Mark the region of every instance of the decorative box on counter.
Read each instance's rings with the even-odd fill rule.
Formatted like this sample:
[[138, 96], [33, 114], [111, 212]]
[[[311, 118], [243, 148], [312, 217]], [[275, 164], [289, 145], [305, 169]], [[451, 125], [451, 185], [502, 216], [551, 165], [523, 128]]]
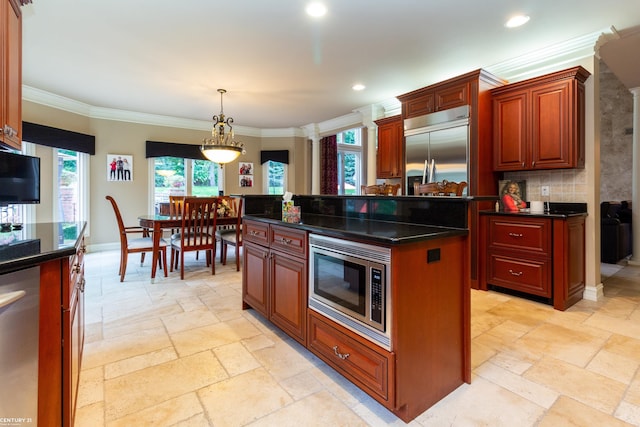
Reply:
[[294, 202], [292, 200], [288, 201], [282, 201], [282, 221], [290, 223], [300, 223], [300, 206], [294, 206]]

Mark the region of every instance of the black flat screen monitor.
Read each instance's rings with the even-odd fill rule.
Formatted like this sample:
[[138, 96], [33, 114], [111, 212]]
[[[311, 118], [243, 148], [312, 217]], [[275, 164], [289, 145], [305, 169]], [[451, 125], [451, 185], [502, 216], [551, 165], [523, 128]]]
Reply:
[[40, 158], [4, 151], [0, 151], [0, 205], [17, 204], [29, 204], [40, 203]]

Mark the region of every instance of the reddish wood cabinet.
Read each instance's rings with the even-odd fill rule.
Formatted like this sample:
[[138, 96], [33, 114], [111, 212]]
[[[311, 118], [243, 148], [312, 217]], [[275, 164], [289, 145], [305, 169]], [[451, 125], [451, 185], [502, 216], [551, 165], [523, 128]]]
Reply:
[[471, 103], [470, 88], [470, 82], [464, 79], [456, 79], [417, 90], [399, 97], [402, 103], [402, 115], [403, 119], [411, 118], [438, 111], [470, 104]]
[[481, 216], [481, 224], [483, 247], [480, 264], [484, 270], [484, 276], [481, 283], [481, 289], [488, 289], [491, 285], [545, 298], [558, 310], [564, 310], [582, 298], [585, 285], [585, 216], [555, 217], [542, 217], [518, 215], [494, 215], [486, 213]]
[[82, 356], [84, 343], [84, 292], [85, 288], [84, 269], [84, 260], [85, 246], [83, 237], [79, 237], [76, 252], [72, 257], [55, 259], [41, 264], [41, 289], [39, 353], [38, 401], [38, 425], [56, 427], [62, 426], [67, 427], [74, 425]]
[[403, 127], [403, 123], [400, 115], [394, 116], [374, 121], [378, 127], [378, 142], [376, 162], [376, 175], [378, 179], [399, 178], [403, 177], [404, 167], [404, 152], [403, 148], [404, 142]]
[[576, 168], [584, 167], [585, 156], [584, 125], [585, 92], [584, 83], [590, 74], [582, 67], [573, 68], [501, 87], [492, 90], [494, 169], [500, 171]]
[[243, 223], [243, 299], [243, 308], [252, 307], [258, 311], [292, 337], [306, 346], [306, 312], [308, 291], [307, 286], [307, 236], [305, 231], [245, 219]]
[[0, 143], [20, 151], [21, 147], [22, 119], [21, 111], [22, 101], [22, 79], [21, 75], [22, 53], [22, 20], [20, 6], [17, 0], [0, 0], [0, 74], [2, 83], [0, 87]]

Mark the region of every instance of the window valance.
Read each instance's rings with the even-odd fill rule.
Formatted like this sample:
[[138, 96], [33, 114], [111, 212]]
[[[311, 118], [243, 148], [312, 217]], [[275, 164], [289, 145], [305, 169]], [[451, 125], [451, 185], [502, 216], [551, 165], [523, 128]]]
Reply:
[[261, 165], [268, 161], [273, 161], [288, 164], [289, 162], [289, 150], [265, 150], [261, 152]]
[[87, 153], [91, 155], [95, 155], [95, 136], [80, 133], [56, 128], [27, 122], [22, 122], [22, 139], [27, 142], [50, 147]]
[[146, 158], [157, 157], [172, 157], [193, 159], [200, 160], [209, 160], [200, 152], [200, 145], [174, 143], [151, 141], [146, 141]]

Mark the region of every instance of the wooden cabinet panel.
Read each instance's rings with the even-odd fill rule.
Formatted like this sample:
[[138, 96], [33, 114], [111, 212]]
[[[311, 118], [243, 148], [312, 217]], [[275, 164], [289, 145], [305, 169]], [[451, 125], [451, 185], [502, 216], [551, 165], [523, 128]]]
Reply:
[[434, 100], [435, 96], [433, 91], [429, 91], [417, 97], [410, 99], [403, 103], [403, 111], [402, 115], [405, 119], [419, 116], [430, 113], [435, 111], [435, 107]]
[[494, 170], [499, 171], [559, 169], [584, 167], [584, 82], [590, 74], [582, 66], [554, 73], [491, 90], [494, 116], [493, 120]]
[[375, 121], [378, 126], [378, 143], [376, 161], [376, 177], [379, 179], [398, 178], [402, 177], [404, 170], [404, 149], [403, 124], [400, 115], [391, 117]]
[[265, 223], [255, 221], [245, 220], [243, 222], [243, 241], [249, 241], [254, 242], [258, 244], [267, 245], [269, 244], [269, 225]]
[[367, 341], [309, 309], [309, 337], [308, 348], [336, 370], [356, 384], [370, 393], [374, 398], [387, 406], [393, 403], [394, 390], [392, 380], [393, 376], [394, 358], [393, 353], [386, 352], [378, 347], [373, 346]]
[[531, 167], [536, 168], [545, 168], [549, 166], [554, 168], [571, 167], [572, 151], [570, 128], [570, 118], [569, 114], [570, 108], [570, 82], [563, 81], [556, 83], [550, 84], [531, 90], [531, 106], [532, 110], [531, 131]]
[[488, 289], [491, 285], [545, 298], [558, 310], [564, 310], [580, 300], [585, 287], [585, 216], [559, 217], [532, 217], [517, 215], [496, 215], [485, 212], [481, 217], [481, 228], [483, 252], [479, 263], [483, 269], [481, 289]]
[[493, 108], [494, 155], [494, 168], [502, 170], [519, 170], [525, 167], [527, 161], [526, 152], [527, 125], [525, 120], [527, 108], [526, 108], [528, 97], [526, 92], [510, 93], [494, 97]]
[[269, 271], [268, 264], [269, 249], [246, 241], [243, 244], [243, 274], [242, 278], [243, 284], [243, 302], [245, 307], [250, 306], [268, 318], [268, 275]]
[[514, 250], [523, 250], [529, 252], [547, 256], [551, 254], [551, 244], [552, 238], [550, 221], [542, 219], [532, 218], [522, 219], [516, 223], [510, 220], [499, 217], [492, 217], [489, 221], [488, 238], [490, 246], [497, 249]]
[[469, 104], [469, 84], [465, 81], [464, 83], [441, 87], [436, 89], [435, 94], [435, 110], [438, 111], [461, 106]]
[[21, 142], [22, 120], [21, 112], [22, 100], [21, 84], [22, 42], [22, 20], [20, 7], [16, 0], [0, 0], [2, 2], [0, 16], [2, 23], [0, 27], [0, 43], [2, 47], [0, 51], [0, 72], [2, 76], [2, 89], [0, 89], [0, 103], [1, 107], [0, 117], [2, 129], [0, 129], [0, 141], [13, 148], [21, 150]]
[[300, 257], [306, 257], [307, 251], [307, 236], [306, 232], [286, 227], [271, 225], [270, 228], [270, 236], [271, 248], [285, 252]]
[[489, 259], [487, 280], [494, 285], [548, 298], [552, 297], [551, 288], [551, 274], [550, 261], [546, 259], [525, 258], [505, 256], [496, 253], [491, 253]]
[[243, 255], [243, 273], [242, 282], [243, 308], [253, 308], [282, 329], [286, 333], [306, 346], [306, 313], [308, 289], [307, 266], [307, 233], [302, 230], [255, 221], [245, 221], [243, 231], [248, 237], [244, 244]]
[[271, 297], [270, 318], [272, 322], [304, 344], [306, 335], [307, 282], [307, 261], [276, 252], [271, 252], [270, 269], [270, 293]]

